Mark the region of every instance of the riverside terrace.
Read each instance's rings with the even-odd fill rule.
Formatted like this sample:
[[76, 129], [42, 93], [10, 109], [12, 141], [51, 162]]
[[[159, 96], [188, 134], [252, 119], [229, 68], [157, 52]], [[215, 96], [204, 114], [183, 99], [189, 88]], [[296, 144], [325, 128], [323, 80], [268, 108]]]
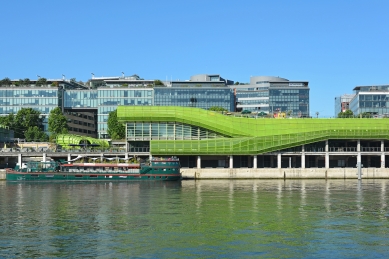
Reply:
[[[376, 175], [383, 177], [389, 177], [389, 165], [387, 157], [389, 153], [389, 119], [346, 118], [348, 119], [289, 118], [283, 119], [234, 117], [216, 112], [196, 108], [165, 106], [154, 107], [118, 106], [118, 120], [126, 124], [126, 139], [128, 150], [139, 147], [150, 148], [150, 155], [169, 156], [173, 155], [179, 157], [183, 170], [193, 177], [207, 178], [232, 177], [239, 178], [239, 174], [246, 173], [241, 177], [248, 178], [265, 177], [273, 178], [288, 177], [288, 171], [291, 176], [320, 178], [331, 177], [331, 172], [336, 170], [336, 177], [343, 178], [346, 174], [355, 177], [356, 163], [363, 163], [365, 173], [371, 171]], [[352, 173], [345, 173], [350, 168]], [[270, 174], [271, 169], [278, 169]]]
[[[118, 106], [118, 119], [126, 125], [126, 139], [121, 150], [63, 150], [59, 152], [51, 150], [43, 150], [31, 152], [16, 151], [8, 152], [0, 152], [0, 156], [22, 161], [29, 157], [71, 160], [79, 156], [93, 158], [98, 156], [123, 158], [135, 156], [143, 157], [154, 156], [177, 156], [180, 160], [183, 179], [204, 178], [356, 178], [356, 163], [363, 163], [363, 178], [389, 178], [389, 119], [366, 119], [362, 118], [348, 119], [319, 119], [315, 118], [303, 119], [288, 119], [231, 117], [217, 112], [194, 108], [161, 106], [156, 107]], [[78, 144], [82, 139], [72, 138], [73, 144]]]

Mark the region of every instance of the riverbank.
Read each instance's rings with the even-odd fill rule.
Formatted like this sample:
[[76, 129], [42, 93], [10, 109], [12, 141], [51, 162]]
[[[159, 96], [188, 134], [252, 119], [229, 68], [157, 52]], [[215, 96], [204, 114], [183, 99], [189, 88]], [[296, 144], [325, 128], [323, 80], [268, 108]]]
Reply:
[[[203, 168], [199, 169], [195, 168], [181, 168], [181, 171], [183, 179], [358, 179], [357, 168], [304, 168], [306, 169], [298, 168], [261, 168], [257, 169], [251, 168], [238, 168], [234, 169], [222, 168]], [[362, 168], [362, 178], [371, 179], [389, 179], [389, 168]]]
[[[262, 168], [258, 169], [248, 168], [238, 168], [234, 169], [222, 168], [203, 168], [199, 169], [195, 168], [181, 168], [182, 178], [187, 180], [196, 179], [357, 179], [357, 168], [308, 168], [304, 169], [300, 168]], [[389, 179], [389, 168], [362, 168], [362, 178], [369, 179]], [[0, 169], [0, 180], [5, 180], [6, 178], [5, 169]]]

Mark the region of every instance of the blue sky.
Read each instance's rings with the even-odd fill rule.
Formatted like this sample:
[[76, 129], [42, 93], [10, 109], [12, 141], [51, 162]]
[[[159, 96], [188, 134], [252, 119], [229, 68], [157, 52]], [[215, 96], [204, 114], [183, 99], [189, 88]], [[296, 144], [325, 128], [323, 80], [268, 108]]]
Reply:
[[310, 88], [310, 111], [312, 116], [319, 111], [319, 117], [334, 117], [334, 97], [351, 92], [355, 86], [389, 84], [389, 47], [389, 1], [331, 0], [322, 1], [306, 0], [280, 0], [264, 1], [260, 0], [222, 1], [209, 0], [185, 1], [172, 0], [158, 1], [145, 0], [139, 1], [122, 0], [100, 1], [73, 0], [63, 1], [42, 0], [32, 1], [3, 1], [0, 22], [2, 34], [0, 41], [0, 79], [7, 77], [12, 79], [25, 78], [36, 79], [38, 75], [47, 78], [60, 78], [63, 73], [68, 78], [87, 81], [93, 72], [96, 76], [116, 76], [137, 74], [146, 79], [161, 79], [186, 80], [197, 74], [218, 74], [227, 79], [242, 82], [249, 82], [251, 76], [278, 76], [292, 80], [308, 80]]

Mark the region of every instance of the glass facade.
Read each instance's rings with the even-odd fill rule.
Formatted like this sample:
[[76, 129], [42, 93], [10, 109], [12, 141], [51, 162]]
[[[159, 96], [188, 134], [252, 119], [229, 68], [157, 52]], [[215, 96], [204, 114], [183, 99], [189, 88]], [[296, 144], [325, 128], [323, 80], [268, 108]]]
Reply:
[[31, 108], [40, 112], [45, 117], [43, 123], [44, 131], [48, 132], [48, 119], [47, 117], [51, 111], [55, 108], [60, 106], [60, 102], [59, 100], [60, 96], [58, 88], [40, 88], [42, 87], [26, 88], [16, 87], [14, 88], [0, 88], [0, 114], [7, 115], [11, 113], [15, 114], [23, 108]]
[[146, 105], [146, 106], [154, 104], [154, 99], [153, 88], [99, 88], [97, 91], [98, 98], [97, 98], [98, 128], [98, 137], [103, 138], [107, 137], [107, 124], [109, 113], [117, 109], [117, 105]]
[[382, 92], [378, 93], [360, 93], [351, 101], [350, 106], [350, 110], [352, 110], [355, 115], [361, 114], [364, 113], [369, 113], [377, 115], [389, 115], [389, 93], [385, 93]]
[[68, 90], [64, 91], [64, 108], [96, 108], [97, 106], [97, 90]]
[[143, 141], [152, 140], [196, 140], [216, 138], [221, 138], [225, 137], [217, 133], [202, 128], [189, 125], [169, 122], [149, 123], [144, 123], [140, 122], [138, 123], [127, 123], [126, 128], [127, 132], [126, 137], [127, 140]]
[[309, 117], [309, 89], [301, 89], [289, 88], [281, 89], [283, 88], [277, 89], [271, 88], [269, 91], [269, 108], [271, 112], [291, 112], [291, 116], [302, 117]]
[[233, 92], [230, 88], [224, 87], [217, 88], [209, 87], [177, 88], [179, 87], [156, 87], [154, 90], [154, 105], [159, 106], [174, 106], [193, 107], [205, 109], [208, 109], [214, 106], [218, 106], [223, 108], [229, 111], [234, 111], [234, 96]]

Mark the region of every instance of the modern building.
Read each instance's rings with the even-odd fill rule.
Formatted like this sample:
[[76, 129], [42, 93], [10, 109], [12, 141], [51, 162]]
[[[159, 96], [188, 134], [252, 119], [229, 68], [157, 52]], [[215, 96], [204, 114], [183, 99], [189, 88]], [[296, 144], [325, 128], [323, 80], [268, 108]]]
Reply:
[[[329, 168], [344, 168], [336, 171], [338, 178], [345, 178], [345, 168], [355, 168], [358, 163], [365, 168], [389, 168], [389, 120], [366, 118], [345, 119], [339, 118], [333, 119], [301, 118], [285, 119], [236, 117], [202, 109], [183, 107], [155, 107], [118, 106], [118, 119], [126, 125], [126, 133], [127, 151], [133, 154], [139, 154], [155, 156], [178, 156], [184, 168], [210, 169], [208, 171], [217, 175], [213, 168], [245, 168], [249, 169], [266, 168], [297, 168], [301, 169], [310, 168], [314, 170], [321, 168], [322, 177], [327, 176]], [[285, 173], [279, 169], [276, 174]], [[351, 176], [355, 177], [356, 170]], [[304, 171], [307, 175], [311, 171]], [[289, 170], [295, 173], [300, 171]], [[230, 175], [234, 171], [228, 171]]]
[[337, 97], [335, 97], [335, 117], [337, 117], [340, 112], [344, 112], [350, 109], [349, 107], [350, 105], [350, 101], [354, 98], [355, 94], [344, 94], [344, 95]]
[[173, 106], [196, 107], [208, 109], [214, 106], [218, 106], [230, 111], [234, 110], [235, 99], [233, 91], [226, 85], [234, 83], [217, 75], [200, 75], [192, 76], [188, 81], [173, 81], [162, 83], [156, 84], [156, 80], [145, 80], [137, 75], [116, 77], [95, 77], [94, 74], [84, 87], [74, 80], [56, 79], [45, 80], [43, 84], [38, 84], [41, 80], [10, 80], [9, 84], [0, 86], [0, 116], [5, 116], [11, 113], [16, 114], [21, 108], [32, 108], [39, 111], [44, 118], [44, 131], [48, 134], [48, 116], [54, 108], [59, 107], [68, 119], [69, 133], [91, 137], [108, 138], [107, 129], [107, 124], [109, 113], [115, 110], [120, 105], [147, 106]]
[[309, 117], [309, 89], [307, 81], [290, 81], [284, 78], [268, 76], [256, 76], [250, 78], [250, 84], [236, 85], [229, 86], [235, 91], [236, 95], [237, 103], [236, 107], [238, 111], [247, 110], [253, 112], [263, 112], [267, 114], [273, 114], [283, 112], [295, 117]]
[[356, 115], [362, 114], [364, 113], [368, 113], [374, 116], [389, 116], [389, 85], [378, 85], [376, 86], [358, 86], [354, 88], [355, 96], [351, 99], [349, 109]]

